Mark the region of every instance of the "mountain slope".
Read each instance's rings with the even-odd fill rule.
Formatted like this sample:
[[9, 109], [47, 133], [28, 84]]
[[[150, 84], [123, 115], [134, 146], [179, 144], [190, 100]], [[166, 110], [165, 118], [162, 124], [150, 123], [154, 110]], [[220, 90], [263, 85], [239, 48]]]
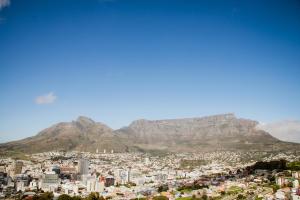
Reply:
[[295, 142], [300, 143], [300, 121], [296, 121], [286, 120], [287, 121], [283, 121], [272, 123], [265, 124], [261, 124], [257, 127], [268, 132], [275, 137], [281, 140], [289, 142]]
[[97, 149], [102, 152], [104, 148], [108, 151], [114, 149], [114, 151], [125, 151], [127, 147], [121, 143], [119, 138], [114, 134], [112, 129], [102, 123], [96, 122], [88, 118], [84, 117], [79, 117], [76, 121], [59, 123], [48, 128], [42, 131], [35, 136], [21, 140], [7, 143], [0, 145], [0, 149], [15, 151], [19, 151], [31, 153], [34, 152], [41, 152], [53, 150], [65, 150], [94, 151]]

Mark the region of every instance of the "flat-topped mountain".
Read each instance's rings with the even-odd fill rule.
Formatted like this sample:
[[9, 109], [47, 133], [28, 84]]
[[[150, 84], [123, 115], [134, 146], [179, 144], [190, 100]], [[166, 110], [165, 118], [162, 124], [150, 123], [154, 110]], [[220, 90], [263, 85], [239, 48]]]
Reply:
[[269, 150], [273, 148], [277, 148], [278, 144], [283, 142], [275, 138], [265, 131], [256, 129], [258, 122], [245, 119], [239, 119], [234, 116], [234, 114], [225, 114], [198, 118], [177, 119], [163, 120], [139, 120], [132, 122], [129, 126], [117, 131], [121, 136], [127, 136], [127, 140], [132, 141], [142, 148], [157, 149], [167, 149], [173, 151], [202, 151], [219, 149], [234, 150], [238, 149], [259, 150], [264, 149]]
[[114, 130], [104, 124], [92, 120], [86, 117], [79, 117], [76, 121], [58, 123], [42, 131], [35, 136], [21, 140], [2, 144], [0, 144], [0, 150], [4, 152], [7, 151], [16, 151], [32, 153], [54, 150], [74, 150], [95, 152], [97, 148], [101, 152], [105, 149], [108, 151], [114, 150], [116, 152], [158, 150], [177, 152], [189, 151], [188, 152], [223, 150], [244, 150], [249, 151], [262, 150], [266, 151], [281, 150], [300, 150], [300, 144], [283, 142], [264, 131], [257, 128], [258, 122], [252, 120], [236, 118], [233, 114], [224, 114], [205, 117], [162, 120], [145, 120], [145, 119], [133, 121], [129, 126], [116, 130]]

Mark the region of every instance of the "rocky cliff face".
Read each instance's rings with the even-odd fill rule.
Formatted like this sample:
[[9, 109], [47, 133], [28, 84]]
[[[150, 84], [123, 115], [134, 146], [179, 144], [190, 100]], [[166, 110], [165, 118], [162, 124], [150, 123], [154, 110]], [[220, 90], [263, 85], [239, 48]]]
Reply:
[[266, 132], [261, 130], [256, 129], [257, 122], [250, 120], [236, 118], [233, 114], [226, 114], [222, 115], [218, 115], [200, 118], [196, 118], [163, 120], [157, 120], [153, 121], [145, 120], [139, 120], [135, 121], [127, 127], [117, 131], [121, 134], [126, 135], [128, 139], [143, 147], [166, 149], [170, 149], [175, 151], [180, 150], [198, 151], [203, 150], [222, 149], [251, 148], [251, 145], [256, 148], [257, 146], [273, 144], [279, 141]]
[[262, 150], [266, 151], [270, 150], [299, 150], [299, 144], [283, 142], [275, 138], [265, 131], [257, 129], [257, 121], [236, 118], [233, 114], [224, 114], [207, 117], [163, 120], [138, 120], [133, 122], [127, 127], [115, 131], [104, 124], [94, 121], [86, 117], [79, 117], [76, 121], [59, 123], [42, 131], [35, 136], [21, 140], [2, 144], [0, 144], [0, 151], [4, 152], [11, 151], [17, 151], [29, 153], [56, 150], [74, 150], [95, 152], [97, 150], [102, 151], [105, 149], [108, 151], [121, 152], [143, 150], [161, 150], [175, 152], [189, 151], [188, 152], [223, 150]]

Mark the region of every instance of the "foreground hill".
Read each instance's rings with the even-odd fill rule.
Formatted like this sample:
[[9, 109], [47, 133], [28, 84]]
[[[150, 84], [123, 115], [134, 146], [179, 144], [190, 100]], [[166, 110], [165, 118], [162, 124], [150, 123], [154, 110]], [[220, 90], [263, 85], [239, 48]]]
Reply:
[[267, 151], [282, 150], [300, 150], [300, 144], [283, 142], [272, 136], [268, 133], [257, 128], [258, 123], [255, 121], [237, 118], [232, 114], [225, 114], [198, 118], [177, 119], [163, 120], [139, 120], [132, 122], [129, 126], [118, 130], [114, 130], [103, 124], [92, 120], [86, 117], [79, 117], [76, 121], [59, 123], [42, 131], [35, 136], [21, 140], [2, 144], [0, 144], [0, 151], [4, 153], [9, 152], [24, 152], [28, 153], [41, 152], [55, 150], [68, 150], [89, 151], [94, 152], [98, 149], [100, 153], [105, 149], [108, 151], [114, 150], [114, 152], [143, 151], [163, 151], [180, 152], [187, 151], [189, 152], [223, 150]]

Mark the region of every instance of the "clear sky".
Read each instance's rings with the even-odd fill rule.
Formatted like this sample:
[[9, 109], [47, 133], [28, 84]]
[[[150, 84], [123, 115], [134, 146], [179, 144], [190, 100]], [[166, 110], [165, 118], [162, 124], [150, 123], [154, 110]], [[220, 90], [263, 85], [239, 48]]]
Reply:
[[270, 122], [285, 119], [300, 119], [300, 0], [239, 0], [235, 1], [195, 0], [138, 0], [134, 1], [116, 0], [0, 0], [0, 142], [12, 140], [34, 135], [39, 131], [57, 122], [74, 120], [80, 115], [84, 115], [107, 124], [113, 128], [117, 128], [128, 125], [131, 121], [139, 118], [156, 119], [194, 117], [231, 112], [240, 117], [253, 119], [263, 122]]

